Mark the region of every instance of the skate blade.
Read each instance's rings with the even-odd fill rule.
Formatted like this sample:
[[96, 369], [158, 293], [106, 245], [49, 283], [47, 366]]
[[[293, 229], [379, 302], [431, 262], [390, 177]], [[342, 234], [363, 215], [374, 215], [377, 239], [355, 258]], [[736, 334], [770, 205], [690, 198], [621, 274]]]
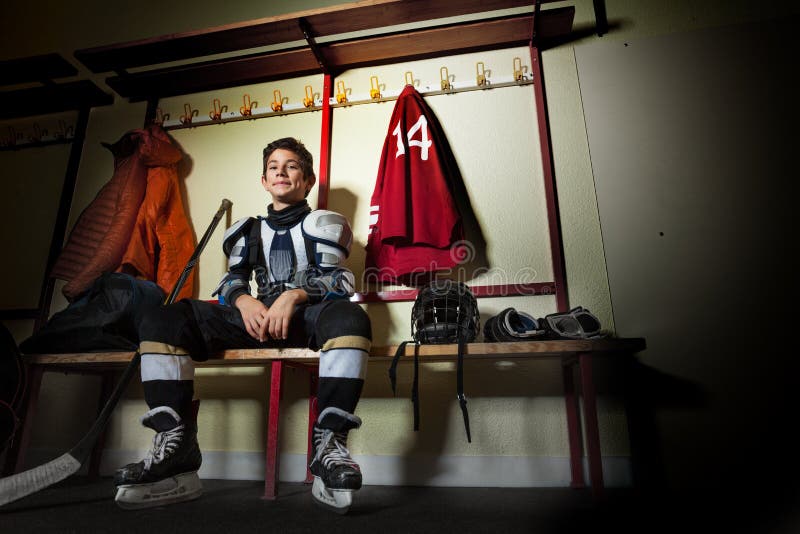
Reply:
[[314, 477], [314, 481], [312, 487], [312, 496], [315, 503], [322, 507], [342, 515], [346, 514], [349, 510], [352, 503], [353, 490], [331, 490], [327, 489], [322, 481], [319, 477]]
[[124, 509], [140, 509], [161, 506], [196, 499], [202, 495], [202, 485], [196, 471], [170, 477], [153, 483], [124, 485], [118, 486], [115, 501], [118, 506]]

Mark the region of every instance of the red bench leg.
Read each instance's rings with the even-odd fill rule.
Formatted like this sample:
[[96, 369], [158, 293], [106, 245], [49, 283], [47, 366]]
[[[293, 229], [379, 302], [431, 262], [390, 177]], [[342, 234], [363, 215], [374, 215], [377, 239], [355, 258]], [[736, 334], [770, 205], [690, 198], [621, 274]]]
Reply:
[[569, 443], [571, 476], [571, 487], [576, 488], [581, 488], [585, 487], [585, 482], [582, 462], [583, 452], [578, 406], [578, 400], [576, 395], [573, 364], [574, 360], [570, 359], [562, 362], [562, 367], [567, 420], [568, 439]]
[[584, 412], [588, 462], [593, 496], [597, 498], [602, 497], [604, 492], [604, 486], [599, 439], [599, 434], [595, 391], [593, 382], [592, 359], [591, 354], [584, 353], [579, 355], [579, 364]]
[[268, 420], [265, 475], [265, 490], [264, 499], [273, 500], [277, 497], [278, 467], [278, 442], [280, 402], [282, 380], [283, 362], [277, 359], [271, 363], [270, 394]]
[[[318, 378], [318, 371], [316, 368], [308, 367], [309, 375], [309, 413], [308, 434], [307, 465], [310, 464], [314, 452], [313, 441], [313, 426], [318, 417], [317, 400]], [[313, 476], [307, 467], [305, 483], [313, 483]]]

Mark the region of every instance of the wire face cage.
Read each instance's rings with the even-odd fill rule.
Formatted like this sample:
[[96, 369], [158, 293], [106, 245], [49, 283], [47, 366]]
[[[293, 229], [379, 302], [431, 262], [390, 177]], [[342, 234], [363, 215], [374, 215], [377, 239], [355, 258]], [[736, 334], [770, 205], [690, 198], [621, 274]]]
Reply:
[[480, 319], [476, 300], [470, 289], [463, 283], [450, 280], [435, 280], [420, 290], [412, 309], [411, 326], [412, 337], [416, 342], [426, 344], [444, 344], [474, 341], [480, 326]]

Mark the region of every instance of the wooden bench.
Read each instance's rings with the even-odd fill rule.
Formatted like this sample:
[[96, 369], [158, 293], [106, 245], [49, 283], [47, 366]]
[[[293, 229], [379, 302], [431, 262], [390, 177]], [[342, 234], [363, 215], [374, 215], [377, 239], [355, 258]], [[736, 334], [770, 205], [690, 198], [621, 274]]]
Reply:
[[[524, 359], [559, 358], [562, 366], [567, 420], [572, 488], [586, 487], [582, 463], [584, 454], [582, 434], [585, 438], [591, 488], [594, 496], [601, 496], [604, 488], [597, 418], [596, 396], [592, 369], [594, 356], [631, 355], [646, 348], [642, 338], [609, 338], [593, 340], [564, 340], [499, 343], [471, 343], [466, 345], [465, 359]], [[198, 362], [197, 367], [242, 366], [267, 366], [271, 368], [265, 474], [265, 499], [275, 499], [277, 495], [279, 418], [283, 371], [287, 366], [298, 367], [309, 372], [309, 452], [311, 426], [316, 418], [315, 402], [318, 353], [309, 349], [293, 348], [289, 349], [262, 349], [228, 350], [205, 362]], [[116, 371], [126, 366], [133, 356], [133, 352], [111, 352], [105, 353], [24, 355], [29, 368], [28, 393], [24, 422], [6, 470], [14, 473], [23, 466], [25, 452], [29, 445], [32, 422], [36, 414], [38, 394], [44, 371], [54, 371], [102, 374], [103, 382], [100, 403], [101, 409], [114, 386]], [[421, 362], [437, 362], [454, 361], [457, 356], [457, 345], [409, 345], [402, 361], [412, 361], [416, 350]], [[370, 361], [388, 361], [396, 354], [397, 346], [373, 347], [370, 353]], [[91, 474], [97, 474], [104, 441], [100, 438], [93, 453], [89, 468]], [[583, 426], [579, 416], [579, 400], [583, 405]], [[576, 387], [576, 370], [580, 386]], [[312, 481], [308, 472], [307, 481]]]

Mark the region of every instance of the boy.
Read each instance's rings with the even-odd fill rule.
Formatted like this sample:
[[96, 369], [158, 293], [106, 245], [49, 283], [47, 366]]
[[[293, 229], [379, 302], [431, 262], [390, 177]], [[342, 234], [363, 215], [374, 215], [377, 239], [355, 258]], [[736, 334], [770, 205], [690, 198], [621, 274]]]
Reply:
[[[204, 361], [210, 354], [228, 348], [248, 348], [286, 346], [307, 346], [320, 351], [319, 380], [317, 400], [319, 416], [313, 427], [314, 457], [309, 467], [315, 478], [311, 492], [316, 502], [344, 514], [350, 507], [353, 491], [361, 487], [361, 473], [346, 447], [347, 432], [362, 423], [354, 412], [362, 390], [371, 340], [370, 320], [363, 309], [347, 300], [353, 293], [354, 277], [343, 265], [353, 239], [347, 219], [333, 211], [311, 210], [305, 199], [314, 184], [313, 158], [301, 142], [290, 137], [271, 142], [263, 151], [262, 187], [273, 197], [266, 217], [240, 219], [226, 231], [222, 247], [228, 258], [228, 271], [215, 291], [223, 305], [188, 299], [160, 308], [145, 317], [140, 328], [141, 371], [145, 399], [150, 409], [142, 418], [142, 423], [156, 431], [152, 451], [143, 461], [125, 466], [115, 474], [116, 501], [122, 508], [144, 508], [197, 498], [203, 491], [197, 473], [201, 463], [193, 405], [194, 360]], [[249, 282], [253, 274], [258, 294], [251, 297]]]

